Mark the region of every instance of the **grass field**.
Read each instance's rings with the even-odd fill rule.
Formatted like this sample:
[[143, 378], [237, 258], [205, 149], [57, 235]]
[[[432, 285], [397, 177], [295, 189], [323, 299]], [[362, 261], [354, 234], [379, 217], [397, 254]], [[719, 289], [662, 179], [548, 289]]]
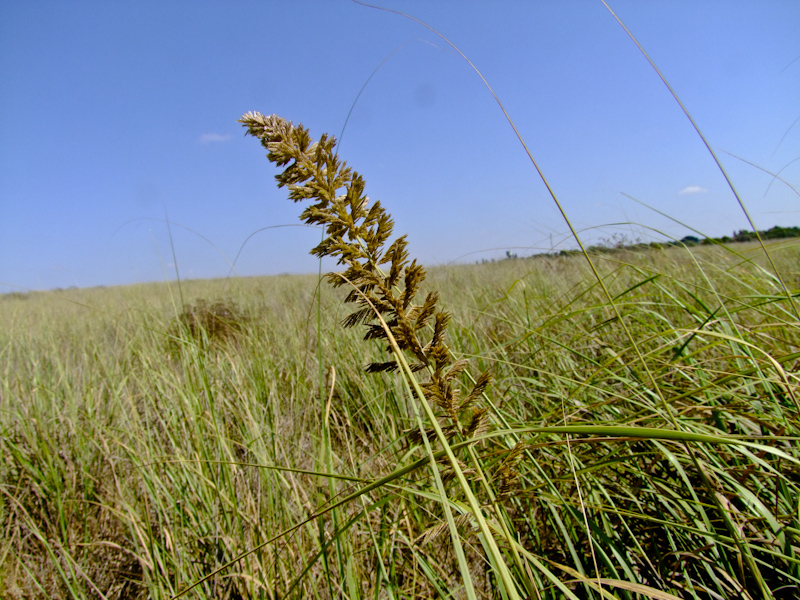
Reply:
[[[465, 597], [794, 598], [800, 594], [800, 465], [798, 385], [800, 330], [796, 309], [781, 288], [757, 243], [736, 245], [624, 249], [592, 257], [614, 302], [605, 295], [583, 256], [545, 257], [433, 268], [420, 291], [438, 290], [441, 306], [451, 313], [446, 343], [470, 365], [452, 381], [465, 396], [484, 369], [494, 380], [460, 419], [481, 424], [478, 431], [458, 430], [441, 406], [436, 409], [444, 437], [437, 438], [400, 372], [364, 373], [366, 364], [389, 359], [385, 341], [362, 342], [363, 330], [339, 326], [350, 311], [345, 291], [309, 276], [289, 276], [76, 290], [0, 295], [0, 598], [168, 598], [199, 582], [186, 598], [461, 598]], [[800, 288], [800, 246], [795, 240], [769, 244], [768, 250], [790, 291]], [[214, 574], [217, 569], [250, 550], [242, 559]], [[459, 468], [450, 463], [445, 446], [452, 450]], [[480, 503], [480, 520], [469, 499]]]
[[[316, 256], [341, 258], [342, 272], [325, 279], [311, 274], [0, 294], [0, 599], [335, 599], [624, 599], [691, 600], [799, 598], [800, 584], [800, 238], [763, 243], [634, 245], [422, 270], [380, 204], [368, 201], [361, 178], [340, 162], [332, 137], [316, 138], [278, 117], [249, 113], [240, 120], [283, 171], [276, 180], [303, 209], [302, 221], [325, 229]], [[569, 239], [581, 242], [563, 209]]]

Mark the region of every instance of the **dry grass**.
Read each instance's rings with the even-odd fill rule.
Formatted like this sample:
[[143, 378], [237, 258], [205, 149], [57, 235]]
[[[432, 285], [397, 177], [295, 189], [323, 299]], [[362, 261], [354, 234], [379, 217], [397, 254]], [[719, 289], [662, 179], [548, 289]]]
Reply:
[[228, 344], [234, 342], [241, 334], [247, 319], [235, 302], [220, 300], [211, 302], [201, 298], [196, 303], [185, 305], [171, 326], [168, 332], [172, 342], [172, 351], [176, 350], [179, 344], [191, 340], [205, 348], [212, 344]]

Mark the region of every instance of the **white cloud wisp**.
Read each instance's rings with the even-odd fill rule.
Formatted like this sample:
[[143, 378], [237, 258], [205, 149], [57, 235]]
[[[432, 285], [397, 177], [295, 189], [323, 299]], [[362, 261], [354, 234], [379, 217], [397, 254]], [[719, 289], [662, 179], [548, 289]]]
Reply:
[[679, 195], [695, 194], [702, 193], [707, 193], [708, 189], [698, 186], [688, 186], [679, 191]]
[[232, 136], [230, 134], [206, 133], [200, 137], [200, 143], [205, 144], [210, 143], [225, 142], [231, 139]]

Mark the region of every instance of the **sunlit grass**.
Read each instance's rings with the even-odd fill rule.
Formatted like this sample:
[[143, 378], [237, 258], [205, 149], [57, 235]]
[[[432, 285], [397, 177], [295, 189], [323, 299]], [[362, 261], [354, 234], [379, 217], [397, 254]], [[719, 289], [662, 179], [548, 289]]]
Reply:
[[[0, 298], [0, 380], [0, 511], [3, 527], [0, 574], [3, 597], [168, 597], [365, 485], [408, 465], [410, 470], [269, 544], [194, 588], [194, 597], [354, 597], [462, 597], [463, 587], [429, 468], [404, 437], [415, 425], [410, 400], [395, 377], [366, 376], [361, 368], [384, 354], [337, 325], [347, 313], [338, 294], [323, 286], [321, 322], [314, 315], [315, 277], [278, 277], [229, 281], [221, 299], [222, 282], [184, 282], [184, 299], [235, 302], [246, 317], [236, 335], [216, 342], [168, 335], [180, 312], [168, 285], [41, 293]], [[499, 468], [490, 458], [522, 441], [518, 482], [503, 511], [518, 548], [501, 547], [522, 595], [530, 588], [542, 597], [598, 595], [598, 585], [620, 597], [636, 595], [624, 582], [647, 585], [683, 597], [757, 597], [763, 594], [741, 551], [749, 552], [768, 597], [794, 597], [798, 583], [798, 432], [797, 367], [800, 362], [800, 335], [778, 284], [765, 269], [761, 250], [752, 245], [617, 251], [595, 259], [682, 432], [729, 440], [735, 435], [758, 446], [690, 442], [696, 464], [683, 443], [603, 431], [613, 426], [672, 429], [633, 351], [581, 257], [550, 257], [433, 269], [427, 282], [454, 316], [448, 332], [453, 351], [492, 371], [493, 436], [481, 443], [487, 473]], [[457, 493], [451, 501], [477, 596], [495, 596], [497, 584]], [[787, 242], [769, 247], [774, 260], [794, 290], [800, 278], [797, 244]], [[568, 425], [596, 426], [594, 433], [579, 435], [545, 429]], [[329, 375], [322, 390], [317, 376], [319, 359]], [[721, 510], [735, 527], [732, 537]]]
[[363, 194], [362, 180], [342, 165], [330, 137], [313, 141], [306, 131], [278, 118], [249, 113], [241, 120], [266, 146], [291, 199], [316, 202], [301, 217], [327, 229], [315, 255], [340, 257], [347, 270], [331, 278], [334, 289], [314, 277], [292, 276], [6, 295], [0, 302], [0, 464], [0, 596], [12, 598], [484, 598], [795, 598], [800, 590], [800, 482], [798, 369], [800, 358], [796, 297], [800, 293], [799, 246], [793, 241], [722, 245], [637, 245], [586, 249], [548, 184], [547, 188], [581, 252], [432, 269], [429, 275], [407, 256], [404, 238], [392, 240], [390, 215]]

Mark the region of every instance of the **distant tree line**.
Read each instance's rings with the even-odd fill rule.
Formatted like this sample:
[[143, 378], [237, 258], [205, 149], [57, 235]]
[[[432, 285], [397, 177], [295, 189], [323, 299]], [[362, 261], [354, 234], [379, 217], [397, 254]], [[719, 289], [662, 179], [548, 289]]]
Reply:
[[[606, 253], [626, 249], [662, 248], [670, 246], [691, 246], [756, 241], [757, 237], [754, 231], [740, 230], [729, 236], [700, 238], [691, 234], [680, 239], [667, 242], [657, 242], [645, 243], [639, 239], [633, 240], [622, 234], [615, 234], [610, 238], [601, 240], [599, 244], [591, 246], [586, 250], [596, 253]], [[771, 240], [800, 237], [800, 227], [787, 227], [775, 226], [770, 229], [759, 231], [758, 234], [762, 240]], [[580, 250], [560, 250], [562, 251], [538, 254], [533, 256], [565, 256], [580, 254]], [[517, 254], [507, 251], [504, 260], [515, 259], [519, 258]], [[480, 263], [494, 262], [495, 259], [480, 259]]]
[[[755, 232], [747, 230], [741, 230], [730, 236], [725, 236], [718, 238], [705, 238], [701, 239], [695, 236], [687, 236], [683, 238], [678, 242], [671, 242], [673, 245], [680, 244], [686, 245], [711, 244], [716, 242], [724, 244], [736, 242], [745, 242], [758, 240]], [[770, 229], [757, 232], [762, 240], [780, 239], [800, 237], [800, 227], [785, 227], [775, 226]]]

